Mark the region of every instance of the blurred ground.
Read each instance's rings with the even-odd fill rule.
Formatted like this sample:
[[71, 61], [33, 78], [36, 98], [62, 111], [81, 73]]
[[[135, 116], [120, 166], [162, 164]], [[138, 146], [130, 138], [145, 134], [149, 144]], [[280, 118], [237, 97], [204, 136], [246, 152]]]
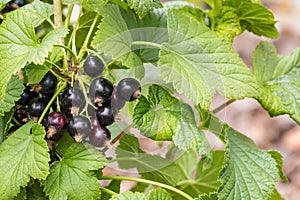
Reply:
[[[268, 113], [264, 110], [256, 100], [250, 99], [234, 102], [225, 109], [218, 113], [218, 117], [226, 122], [235, 129], [243, 133], [254, 140], [254, 141], [261, 149], [274, 149], [279, 151], [283, 155], [284, 167], [284, 172], [287, 176], [289, 180], [289, 184], [279, 183], [276, 186], [280, 194], [287, 200], [300, 200], [300, 127], [291, 119], [286, 115], [271, 118]], [[272, 40], [266, 38], [254, 36], [252, 33], [246, 32], [239, 36], [234, 41], [234, 46], [237, 50], [244, 61], [250, 68], [251, 62], [252, 54], [257, 44], [262, 40], [267, 40], [274, 43], [279, 54], [286, 55], [290, 54], [296, 47], [300, 47], [300, 26], [299, 22], [300, 16], [300, 0], [264, 0], [263, 4], [273, 11], [278, 22], [276, 25], [280, 33], [279, 38]], [[141, 146], [146, 150], [152, 152], [158, 147], [145, 138], [140, 138]], [[208, 138], [211, 144], [214, 149], [223, 149], [223, 144], [214, 136], [208, 133]], [[106, 168], [104, 174], [127, 174], [130, 172], [114, 171], [118, 166], [111, 166], [111, 168]], [[212, 107], [216, 107], [226, 101], [221, 97], [216, 95]], [[132, 182], [124, 182], [121, 189], [124, 191], [132, 187]], [[133, 169], [131, 176], [137, 175]]]

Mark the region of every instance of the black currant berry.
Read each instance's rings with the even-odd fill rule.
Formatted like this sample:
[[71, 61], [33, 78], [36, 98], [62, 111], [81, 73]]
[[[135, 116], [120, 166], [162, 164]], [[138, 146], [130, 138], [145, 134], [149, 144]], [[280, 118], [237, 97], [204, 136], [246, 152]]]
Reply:
[[51, 72], [47, 72], [49, 73], [46, 73], [42, 80], [41, 79], [40, 83], [35, 86], [35, 91], [37, 91], [42, 94], [46, 94], [53, 93], [54, 89], [55, 90], [57, 83], [57, 79]]
[[112, 122], [113, 124], [115, 120], [114, 118], [115, 114], [116, 114], [112, 108], [109, 104], [103, 104], [96, 112], [96, 116], [98, 120], [99, 124], [104, 125], [102, 126], [107, 126], [112, 124]]
[[[47, 138], [52, 138], [54, 135], [62, 133], [62, 131], [66, 129], [68, 124], [68, 120], [64, 113], [57, 111], [50, 113], [47, 118], [46, 126], [48, 127], [47, 136]], [[55, 137], [54, 139], [61, 139], [56, 137]]]
[[89, 140], [90, 144], [94, 145], [95, 146], [100, 148], [105, 146], [106, 143], [110, 141], [111, 137], [111, 133], [110, 132], [106, 127], [101, 125], [99, 123], [95, 126], [93, 126], [93, 127], [90, 134], [89, 135]]
[[140, 83], [136, 79], [130, 78], [125, 78], [120, 81], [117, 86], [117, 91], [118, 95], [124, 99], [126, 101], [133, 101], [140, 97], [141, 95], [141, 87]]
[[31, 99], [32, 100], [34, 98], [38, 97], [38, 93], [34, 91], [31, 91], [29, 87], [25, 87], [25, 88], [22, 94], [20, 95], [21, 97], [17, 102], [17, 104], [25, 106], [27, 106]]
[[108, 103], [110, 100], [112, 95], [113, 89], [113, 85], [109, 80], [102, 78], [97, 78], [92, 81], [92, 82], [89, 89], [89, 94], [92, 100], [95, 104], [95, 105], [100, 106], [103, 104], [101, 103]]
[[47, 105], [47, 103], [43, 100], [40, 98], [36, 98], [34, 99], [33, 99], [29, 102], [28, 107], [28, 111], [30, 116], [33, 117], [40, 117], [43, 112], [45, 109]]
[[101, 75], [103, 73], [104, 69], [104, 65], [103, 63], [97, 56], [89, 55], [84, 62], [83, 66], [84, 70], [85, 73], [91, 77], [97, 77]]
[[8, 3], [13, 3], [19, 5], [17, 6], [21, 7], [25, 5], [25, 1], [23, 0], [13, 0]]
[[117, 92], [117, 88], [115, 86], [112, 94], [111, 103], [111, 107], [117, 110], [119, 110], [124, 107], [125, 103], [126, 103], [124, 99], [119, 96]]
[[60, 105], [65, 109], [71, 113], [73, 115], [79, 114], [78, 113], [80, 108], [84, 105], [85, 101], [84, 95], [82, 91], [79, 88], [67, 87], [62, 94], [62, 95], [59, 96], [60, 100]]
[[14, 113], [13, 117], [21, 124], [24, 124], [29, 121], [29, 114], [26, 108], [24, 107], [19, 107], [19, 109], [18, 107]]
[[76, 140], [74, 141], [81, 142], [84, 138], [84, 137], [88, 136], [91, 130], [91, 124], [89, 119], [83, 116], [74, 116], [69, 122], [69, 131], [71, 135]]

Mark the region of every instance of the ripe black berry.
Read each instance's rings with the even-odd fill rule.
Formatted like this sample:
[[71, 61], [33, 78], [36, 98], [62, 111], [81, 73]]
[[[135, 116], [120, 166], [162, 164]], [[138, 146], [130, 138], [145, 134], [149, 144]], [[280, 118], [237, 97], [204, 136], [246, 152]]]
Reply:
[[125, 78], [120, 81], [117, 86], [117, 91], [118, 95], [124, 99], [126, 101], [133, 101], [140, 97], [141, 95], [141, 87], [140, 83], [136, 79], [130, 78]]
[[19, 107], [19, 109], [18, 107], [14, 113], [13, 117], [21, 124], [25, 124], [28, 120], [29, 122], [29, 114], [26, 108], [24, 107]]
[[84, 105], [85, 101], [84, 95], [82, 91], [79, 88], [67, 87], [62, 94], [62, 95], [59, 96], [60, 100], [60, 105], [65, 109], [71, 112], [71, 114], [78, 114], [79, 109]]
[[84, 71], [85, 73], [91, 77], [97, 77], [101, 75], [103, 73], [104, 69], [104, 65], [103, 63], [97, 56], [89, 55], [86, 59], [83, 65]]
[[52, 93], [55, 89], [57, 83], [57, 79], [51, 72], [47, 72], [49, 73], [46, 73], [42, 80], [40, 82], [35, 88], [35, 90], [42, 94], [45, 94]]
[[109, 80], [102, 78], [97, 78], [92, 81], [92, 82], [89, 89], [89, 94], [92, 100], [97, 106], [101, 106], [103, 104], [101, 103], [106, 103], [110, 101], [112, 95], [113, 89], [113, 85]]
[[57, 111], [50, 113], [47, 118], [46, 126], [48, 127], [47, 136], [47, 138], [52, 138], [55, 134], [59, 134], [62, 133], [63, 130], [65, 130], [68, 124], [68, 120], [64, 113]]
[[[93, 145], [97, 147], [104, 147], [106, 143], [106, 142], [110, 141], [111, 137], [111, 133], [110, 132], [106, 127], [101, 125], [98, 122], [97, 125], [93, 127], [90, 134], [89, 135], [89, 142]], [[97, 121], [96, 119], [95, 121]]]
[[111, 106], [109, 104], [105, 104], [103, 105], [99, 108], [98, 109], [96, 112], [96, 116], [98, 120], [99, 124], [104, 125], [102, 126], [107, 126], [112, 124], [115, 121], [114, 118], [115, 113]]
[[47, 103], [43, 100], [40, 98], [36, 98], [32, 100], [31, 100], [28, 105], [28, 111], [30, 116], [33, 117], [40, 117], [43, 112], [45, 109], [47, 105]]
[[25, 88], [22, 94], [20, 95], [21, 97], [17, 102], [17, 104], [25, 106], [27, 106], [31, 99], [32, 100], [34, 98], [38, 97], [38, 93], [34, 91], [31, 91], [29, 87], [25, 87]]
[[117, 88], [115, 86], [112, 94], [111, 103], [111, 107], [117, 110], [119, 110], [124, 107], [125, 103], [126, 103], [124, 99], [119, 96], [117, 92]]
[[83, 138], [87, 136], [90, 133], [91, 129], [91, 124], [89, 119], [83, 116], [75, 116], [70, 120], [69, 125], [69, 131], [70, 133], [77, 142], [81, 142]]

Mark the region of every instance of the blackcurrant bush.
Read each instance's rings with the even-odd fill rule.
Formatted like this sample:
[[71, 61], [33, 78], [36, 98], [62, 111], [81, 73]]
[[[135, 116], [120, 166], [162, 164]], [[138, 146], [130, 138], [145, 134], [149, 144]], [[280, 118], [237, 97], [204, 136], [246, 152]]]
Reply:
[[24, 107], [20, 107], [18, 108], [17, 108], [13, 115], [13, 117], [21, 124], [25, 124], [28, 120], [29, 122], [29, 114], [26, 108]]
[[107, 126], [113, 124], [115, 120], [114, 119], [115, 114], [116, 114], [112, 108], [109, 104], [103, 104], [101, 107], [100, 106], [96, 112], [96, 116], [98, 120], [99, 124], [104, 125], [102, 126]]
[[85, 73], [91, 77], [97, 77], [101, 75], [103, 73], [104, 69], [104, 65], [103, 63], [97, 56], [89, 55], [84, 62], [83, 66], [84, 70]]
[[26, 86], [22, 94], [20, 95], [21, 97], [17, 102], [17, 104], [25, 106], [27, 106], [31, 99], [32, 100], [34, 98], [38, 97], [38, 93], [34, 91], [31, 91], [30, 87], [28, 87]]
[[71, 135], [76, 140], [74, 141], [81, 142], [84, 138], [84, 137], [88, 136], [91, 130], [91, 125], [90, 121], [87, 117], [81, 116], [74, 116], [69, 122], [69, 131]]
[[78, 88], [72, 87], [67, 87], [59, 97], [60, 101], [60, 106], [61, 106], [68, 111], [73, 115], [79, 114], [78, 113], [80, 108], [85, 104], [85, 100], [83, 92]]
[[[59, 134], [63, 132], [62, 131], [66, 129], [68, 124], [68, 120], [64, 113], [58, 111], [54, 111], [56, 112], [53, 112], [48, 115], [46, 125], [48, 129], [47, 134], [47, 138], [52, 138], [55, 134]], [[58, 138], [54, 138], [54, 140], [56, 139], [60, 139], [59, 136]]]
[[140, 97], [141, 95], [141, 87], [140, 82], [133, 78], [124, 78], [118, 83], [117, 87], [117, 91], [118, 95], [124, 99], [126, 101], [133, 101]]
[[89, 95], [95, 105], [100, 106], [103, 104], [101, 103], [106, 103], [110, 101], [112, 95], [113, 89], [113, 85], [109, 80], [102, 78], [97, 78], [93, 80], [89, 88]]
[[46, 94], [53, 93], [54, 89], [55, 90], [57, 83], [57, 79], [51, 72], [47, 72], [49, 73], [46, 73], [42, 80], [35, 86], [35, 90], [42, 94]]
[[119, 96], [117, 92], [117, 88], [115, 86], [112, 94], [111, 103], [111, 107], [117, 110], [119, 110], [124, 107], [125, 103], [126, 103], [124, 99]]
[[90, 144], [94, 145], [95, 146], [100, 148], [105, 146], [106, 143], [110, 141], [111, 137], [111, 133], [110, 132], [106, 127], [99, 124], [97, 126], [93, 126], [93, 127], [90, 134], [89, 135], [89, 140]]
[[30, 116], [33, 117], [40, 117], [43, 112], [45, 109], [47, 105], [47, 103], [43, 100], [40, 98], [36, 98], [34, 99], [33, 99], [29, 102], [28, 107], [28, 111]]

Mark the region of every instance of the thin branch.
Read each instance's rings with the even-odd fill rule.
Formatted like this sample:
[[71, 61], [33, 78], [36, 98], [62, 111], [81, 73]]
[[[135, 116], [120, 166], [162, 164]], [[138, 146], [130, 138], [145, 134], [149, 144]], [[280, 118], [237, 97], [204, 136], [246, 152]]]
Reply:
[[215, 114], [222, 110], [226, 107], [237, 100], [233, 99], [231, 99], [227, 101], [223, 104], [213, 110], [212, 113]]

